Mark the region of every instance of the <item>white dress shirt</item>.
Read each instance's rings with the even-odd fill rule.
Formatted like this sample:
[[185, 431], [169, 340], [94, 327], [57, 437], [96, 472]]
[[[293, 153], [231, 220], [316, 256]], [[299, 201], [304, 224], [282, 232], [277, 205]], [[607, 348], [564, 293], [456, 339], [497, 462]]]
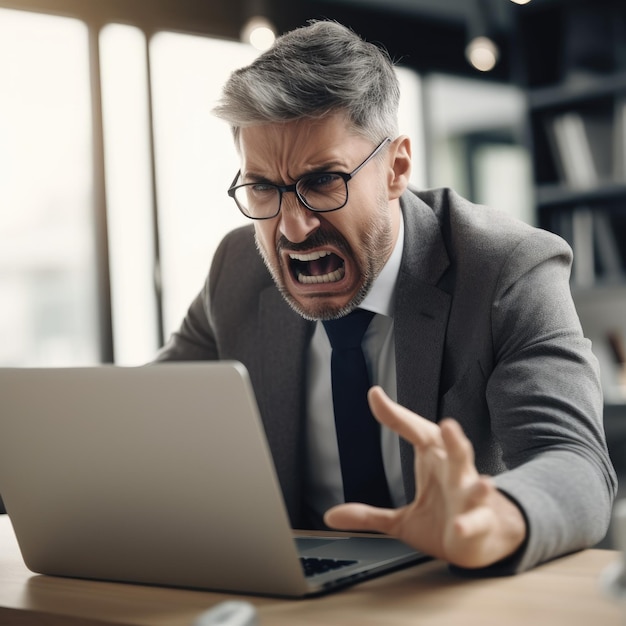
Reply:
[[[343, 487], [333, 411], [331, 373], [331, 345], [321, 322], [317, 322], [309, 348], [308, 361], [306, 437], [307, 435], [307, 505], [320, 516], [332, 506], [344, 502]], [[398, 238], [392, 254], [360, 307], [376, 313], [366, 332], [363, 343], [363, 350], [372, 384], [380, 385], [392, 399], [396, 399], [396, 377], [393, 308], [395, 288], [403, 251], [404, 224], [401, 218]], [[406, 504], [400, 460], [399, 435], [382, 426], [381, 431], [383, 462], [393, 504], [397, 507]]]

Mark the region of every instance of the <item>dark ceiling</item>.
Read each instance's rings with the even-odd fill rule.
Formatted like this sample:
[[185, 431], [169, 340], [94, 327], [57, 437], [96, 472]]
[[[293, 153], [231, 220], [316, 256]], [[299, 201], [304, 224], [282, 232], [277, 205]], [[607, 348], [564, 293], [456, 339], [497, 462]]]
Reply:
[[[609, 71], [611, 62], [625, 67], [626, 59], [616, 60], [616, 52], [626, 57], [626, 0], [534, 0], [522, 6], [508, 0], [298, 0], [242, 0], [253, 4], [265, 1], [275, 22], [281, 31], [293, 28], [312, 18], [326, 18], [335, 19], [351, 27], [368, 40], [381, 42], [390, 52], [393, 58], [423, 73], [435, 71], [523, 85], [549, 83], [564, 76], [573, 57], [582, 69]], [[480, 34], [489, 35], [500, 48], [500, 59], [494, 70], [483, 74], [470, 66], [465, 57], [465, 48], [470, 38]]]
[[[292, 28], [307, 19], [324, 17], [337, 20], [351, 27], [367, 39], [382, 42], [394, 58], [422, 72], [438, 71], [502, 81], [521, 81], [519, 63], [515, 54], [517, 47], [516, 26], [520, 18], [530, 13], [536, 13], [547, 7], [566, 4], [570, 6], [585, 0], [534, 0], [528, 5], [520, 6], [508, 0], [298, 0], [265, 0], [275, 8], [273, 18], [282, 30]], [[465, 50], [469, 35], [488, 34], [499, 44], [501, 57], [497, 67], [488, 75], [482, 74], [471, 67], [465, 59]], [[246, 0], [253, 4], [263, 0]]]
[[[521, 41], [518, 35], [520, 22], [536, 16], [535, 22], [545, 23], [545, 27], [536, 31], [544, 38], [542, 50], [558, 49], [560, 15], [544, 20], [543, 12], [557, 6], [562, 12], [581, 5], [595, 6], [610, 1], [620, 6], [625, 0], [534, 0], [526, 5], [518, 5], [508, 0], [0, 0], [0, 6], [44, 11], [79, 17], [95, 27], [111, 21], [131, 22], [149, 32], [162, 29], [180, 30], [233, 39], [238, 38], [243, 21], [252, 13], [265, 12], [281, 33], [303, 24], [310, 19], [334, 19], [347, 25], [367, 39], [384, 45], [395, 60], [423, 72], [435, 71], [509, 82], [524, 82], [522, 68], [533, 47], [529, 41]], [[469, 34], [478, 30], [478, 26], [489, 31], [500, 47], [501, 57], [494, 71], [483, 75], [469, 66], [464, 53]]]

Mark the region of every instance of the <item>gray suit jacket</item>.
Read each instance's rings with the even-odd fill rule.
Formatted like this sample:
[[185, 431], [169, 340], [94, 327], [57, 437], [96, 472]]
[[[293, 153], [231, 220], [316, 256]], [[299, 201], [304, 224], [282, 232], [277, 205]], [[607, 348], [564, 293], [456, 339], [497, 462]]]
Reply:
[[[394, 316], [398, 402], [434, 422], [447, 415], [458, 420], [475, 447], [478, 471], [496, 476], [496, 485], [521, 507], [529, 525], [529, 538], [523, 550], [500, 570], [517, 571], [566, 552], [593, 545], [605, 535], [617, 482], [607, 453], [602, 424], [602, 402], [597, 363], [584, 336], [570, 295], [569, 276], [572, 257], [569, 246], [557, 236], [514, 220], [501, 211], [473, 205], [448, 189], [419, 192], [407, 191], [401, 199], [405, 225], [405, 245], [395, 297]], [[217, 250], [207, 282], [189, 310], [181, 326], [158, 356], [158, 360], [237, 359], [248, 367], [292, 522], [296, 528], [303, 525], [305, 362], [313, 325], [294, 313], [280, 295], [255, 248], [252, 226], [230, 232]], [[400, 443], [406, 494], [414, 494], [413, 449], [404, 442]]]

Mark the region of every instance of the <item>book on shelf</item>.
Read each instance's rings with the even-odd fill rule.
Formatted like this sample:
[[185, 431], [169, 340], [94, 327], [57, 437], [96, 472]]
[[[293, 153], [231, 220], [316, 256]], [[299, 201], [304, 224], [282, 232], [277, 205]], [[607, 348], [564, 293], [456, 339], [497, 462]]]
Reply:
[[626, 183], [626, 96], [616, 99], [614, 106], [614, 122], [613, 145], [613, 158], [614, 162], [613, 173], [614, 181], [622, 183]]
[[573, 189], [589, 189], [595, 187], [602, 182], [613, 178], [613, 120], [602, 115], [571, 110], [546, 117], [545, 127], [557, 171], [561, 181]]
[[596, 254], [598, 261], [600, 271], [604, 280], [610, 282], [618, 282], [624, 279], [621, 256], [609, 215], [605, 210], [596, 210], [593, 217], [594, 227], [594, 238], [596, 249]]
[[578, 206], [571, 212], [571, 242], [574, 253], [574, 258], [572, 278], [575, 285], [582, 287], [591, 287], [600, 276], [603, 281], [615, 283], [623, 281], [624, 273], [619, 247], [611, 223], [609, 214], [605, 210], [584, 206]]
[[591, 209], [587, 207], [578, 207], [572, 211], [571, 218], [571, 240], [574, 257], [572, 272], [573, 283], [579, 287], [591, 287], [595, 281], [594, 238], [593, 213]]

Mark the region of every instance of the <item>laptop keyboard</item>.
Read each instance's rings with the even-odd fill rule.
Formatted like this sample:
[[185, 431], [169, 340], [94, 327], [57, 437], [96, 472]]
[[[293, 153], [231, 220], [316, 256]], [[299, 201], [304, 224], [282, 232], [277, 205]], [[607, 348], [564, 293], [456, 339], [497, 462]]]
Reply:
[[309, 577], [340, 569], [358, 562], [355, 560], [341, 559], [341, 560], [325, 558], [301, 557], [300, 560], [306, 577]]

